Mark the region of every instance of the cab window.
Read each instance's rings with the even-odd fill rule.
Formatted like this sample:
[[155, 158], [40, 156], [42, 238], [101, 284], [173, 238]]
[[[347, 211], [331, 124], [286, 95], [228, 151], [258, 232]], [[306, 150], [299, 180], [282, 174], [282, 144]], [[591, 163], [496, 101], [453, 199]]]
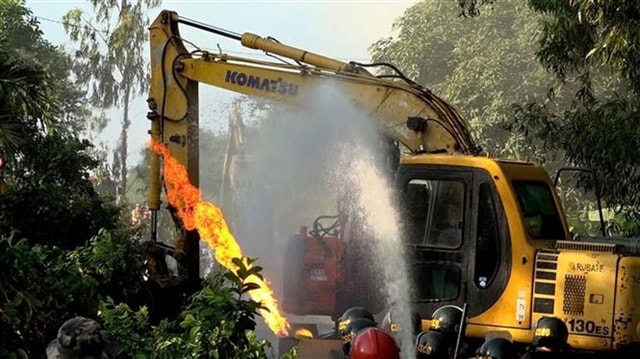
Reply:
[[424, 302], [438, 300], [449, 300], [456, 299], [460, 293], [461, 273], [460, 268], [456, 265], [452, 264], [435, 262], [421, 263], [416, 265], [414, 272], [415, 279], [414, 281], [416, 290], [417, 300]]
[[476, 285], [481, 289], [488, 288], [497, 273], [500, 262], [500, 233], [498, 223], [495, 203], [492, 194], [490, 184], [485, 182], [480, 184], [479, 189], [479, 197], [477, 217], [476, 246], [476, 253], [474, 274]]
[[461, 244], [464, 213], [464, 197], [465, 185], [461, 182], [453, 180], [436, 180], [414, 179], [408, 182], [405, 192], [405, 209], [403, 217], [405, 222], [405, 230], [409, 242], [414, 245], [424, 247], [456, 248]]
[[521, 208], [523, 220], [530, 237], [534, 239], [546, 239], [561, 240], [565, 238], [564, 229], [551, 190], [547, 184], [542, 182], [518, 181], [514, 181], [513, 185]]

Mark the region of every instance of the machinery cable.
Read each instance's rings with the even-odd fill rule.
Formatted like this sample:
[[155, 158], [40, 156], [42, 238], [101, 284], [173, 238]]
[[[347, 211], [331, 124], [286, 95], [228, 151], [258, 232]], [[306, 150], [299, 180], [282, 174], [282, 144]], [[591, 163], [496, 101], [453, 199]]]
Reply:
[[420, 89], [424, 91], [431, 92], [427, 89], [425, 87], [410, 79], [400, 70], [394, 65], [389, 63], [383, 62], [372, 63], [366, 64], [354, 61], [350, 61], [349, 64], [362, 67], [388, 67], [395, 71], [397, 75], [381, 75], [375, 77], [384, 78], [381, 76], [390, 77], [394, 77], [399, 78], [403, 80], [408, 84], [412, 86]]
[[427, 88], [408, 78], [402, 71], [392, 64], [384, 62], [379, 62], [366, 64], [358, 62], [351, 61], [350, 64], [363, 67], [387, 67], [393, 70], [396, 74], [386, 75], [379, 75], [375, 78], [397, 78], [401, 79], [409, 85], [419, 91], [421, 96], [440, 116], [446, 120], [449, 126], [444, 126], [443, 122], [438, 122], [455, 140], [461, 148], [463, 152], [467, 152], [476, 155], [482, 151], [479, 146], [475, 144], [467, 126], [462, 119], [452, 107], [441, 100], [436, 96]]

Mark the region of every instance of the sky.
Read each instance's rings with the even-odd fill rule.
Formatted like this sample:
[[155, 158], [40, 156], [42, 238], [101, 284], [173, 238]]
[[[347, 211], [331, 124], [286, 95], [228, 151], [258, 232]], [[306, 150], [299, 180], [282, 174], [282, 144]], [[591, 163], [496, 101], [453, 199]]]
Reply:
[[[351, 60], [365, 62], [369, 61], [368, 47], [379, 39], [392, 35], [392, 24], [408, 8], [417, 2], [408, 0], [384, 1], [287, 0], [253, 1], [242, 0], [228, 1], [196, 1], [170, 1], [164, 0], [159, 8], [149, 11], [148, 17], [151, 22], [163, 8], [176, 11], [179, 15], [238, 33], [250, 32], [266, 37], [271, 35], [283, 43], [344, 61]], [[39, 19], [45, 38], [55, 45], [63, 45], [70, 50], [74, 48], [59, 22], [64, 14], [75, 8], [80, 8], [90, 13], [91, 9], [89, 0], [27, 0], [26, 4]], [[231, 104], [237, 95], [229, 91], [202, 85], [200, 89], [200, 126], [225, 129]], [[199, 47], [212, 50], [220, 46], [224, 52], [238, 56], [270, 59], [258, 51], [242, 47], [239, 42], [183, 26], [179, 29], [183, 37], [196, 43]], [[138, 162], [140, 149], [147, 144], [149, 123], [145, 116], [147, 112], [146, 95], [133, 100], [131, 112], [132, 124], [129, 132], [130, 148], [128, 163], [132, 165]], [[112, 118], [110, 124], [100, 137], [112, 149], [116, 147], [119, 136], [121, 112], [113, 108], [107, 114]]]

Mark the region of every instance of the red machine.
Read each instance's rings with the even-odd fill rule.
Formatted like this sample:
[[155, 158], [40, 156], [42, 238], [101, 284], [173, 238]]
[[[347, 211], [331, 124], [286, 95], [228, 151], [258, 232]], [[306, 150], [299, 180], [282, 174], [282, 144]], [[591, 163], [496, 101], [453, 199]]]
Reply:
[[339, 262], [342, 257], [343, 251], [342, 239], [336, 234], [326, 232], [321, 235], [312, 231], [313, 235], [307, 235], [307, 227], [301, 227], [299, 233], [292, 236], [288, 241], [284, 274], [284, 296], [281, 301], [282, 307], [285, 312], [297, 315], [322, 315], [333, 316], [335, 308], [335, 291], [341, 278], [339, 276]]

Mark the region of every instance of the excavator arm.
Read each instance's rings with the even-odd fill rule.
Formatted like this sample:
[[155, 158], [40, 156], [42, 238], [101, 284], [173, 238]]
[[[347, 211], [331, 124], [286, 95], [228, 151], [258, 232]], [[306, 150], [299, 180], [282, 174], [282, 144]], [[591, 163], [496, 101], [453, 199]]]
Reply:
[[[450, 152], [475, 153], [479, 151], [469, 132], [469, 127], [453, 108], [435, 95], [405, 77], [391, 65], [385, 64], [362, 65], [354, 62], [346, 63], [282, 44], [270, 38], [263, 38], [255, 34], [245, 33], [241, 35], [180, 17], [175, 12], [163, 11], [151, 27], [152, 98], [156, 105], [161, 107], [160, 120], [177, 122], [188, 119], [190, 108], [197, 99], [188, 89], [190, 83], [202, 83], [244, 94], [303, 105], [310, 98], [305, 95], [318, 86], [333, 81], [353, 101], [368, 113], [382, 131], [414, 152]], [[246, 47], [260, 50], [297, 62], [292, 65], [257, 60], [207, 52], [197, 48], [188, 53], [177, 29], [179, 24], [191, 25], [203, 30], [239, 40]], [[405, 81], [395, 81], [372, 76], [363, 66], [388, 66], [398, 72], [397, 76]], [[409, 118], [415, 118], [408, 124]]]
[[[167, 146], [170, 154], [186, 167], [191, 183], [198, 187], [198, 84], [205, 84], [251, 96], [257, 96], [302, 107], [313, 100], [313, 92], [318, 86], [330, 84], [336, 88], [374, 121], [379, 131], [392, 140], [402, 144], [412, 153], [450, 153], [477, 154], [480, 150], [471, 135], [468, 126], [455, 109], [429, 91], [408, 79], [392, 65], [347, 63], [282, 44], [273, 39], [249, 33], [239, 34], [181, 17], [176, 12], [162, 11], [150, 27], [151, 63], [151, 78], [148, 117], [151, 121], [151, 138]], [[240, 41], [245, 47], [263, 51], [287, 60], [292, 63], [269, 62], [204, 51], [181, 37], [179, 30], [181, 24]], [[189, 261], [186, 265], [187, 278], [198, 281], [198, 234], [187, 232], [176, 245], [176, 252]], [[152, 238], [155, 242], [156, 213], [160, 205], [161, 180], [158, 155], [151, 154], [150, 168], [151, 172], [149, 206], [152, 211]], [[396, 72], [394, 76], [377, 77], [366, 70], [368, 66], [385, 66]], [[188, 50], [186, 44], [192, 45], [193, 49]]]

